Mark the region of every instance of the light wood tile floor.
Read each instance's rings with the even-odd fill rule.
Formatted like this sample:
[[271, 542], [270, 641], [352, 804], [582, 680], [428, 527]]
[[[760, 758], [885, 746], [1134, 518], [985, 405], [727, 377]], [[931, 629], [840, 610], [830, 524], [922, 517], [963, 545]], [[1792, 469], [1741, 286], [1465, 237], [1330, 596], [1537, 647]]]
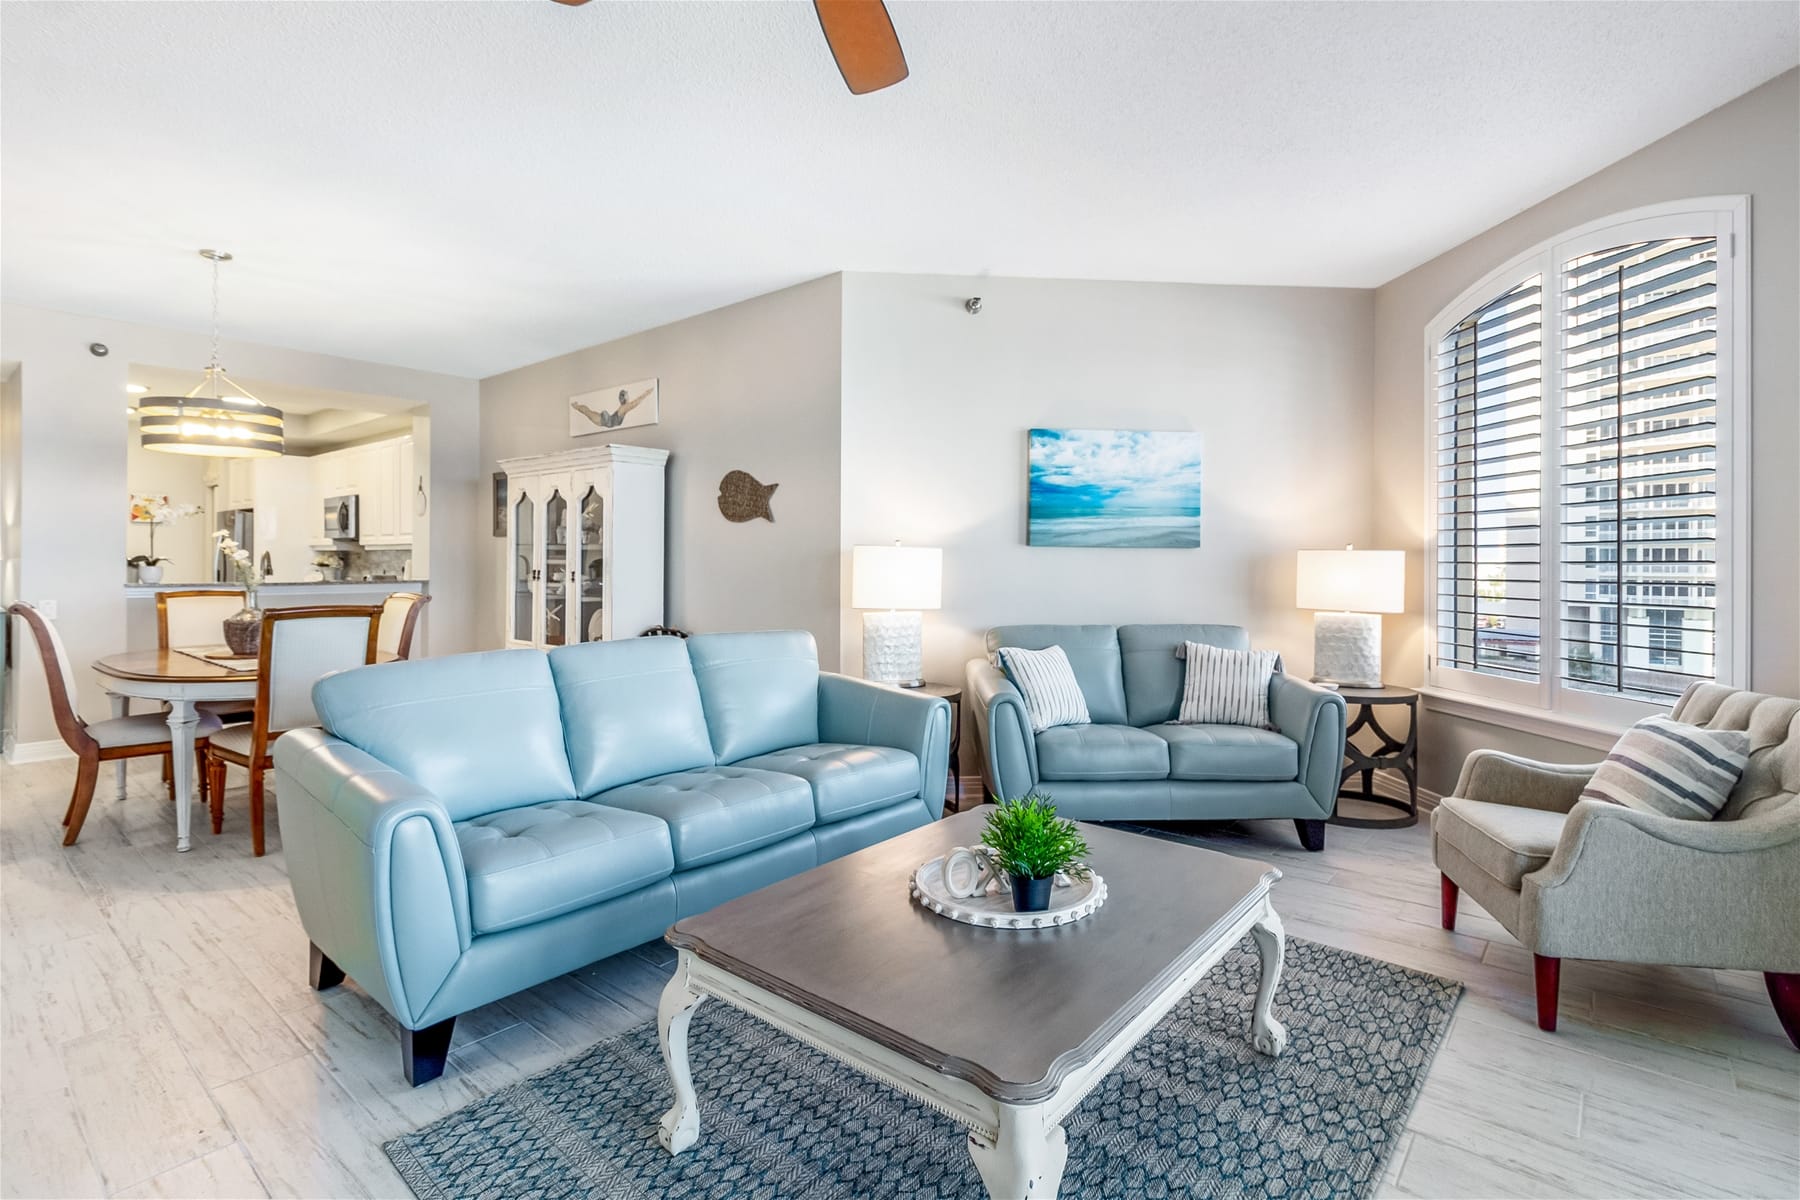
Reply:
[[[652, 1015], [671, 956], [657, 944], [621, 955], [472, 1013], [459, 1021], [448, 1072], [439, 1082], [414, 1091], [402, 1083], [392, 1020], [352, 985], [317, 995], [305, 987], [306, 941], [293, 908], [276, 829], [266, 858], [250, 857], [241, 776], [234, 773], [226, 834], [214, 839], [197, 816], [195, 850], [175, 855], [171, 814], [151, 760], [135, 766], [126, 802], [98, 798], [78, 846], [61, 848], [57, 829], [74, 771], [71, 762], [0, 768], [0, 1192], [7, 1196], [406, 1196], [379, 1144]], [[1275, 861], [1286, 873], [1276, 897], [1289, 933], [1462, 980], [1468, 987], [1381, 1193], [1397, 1197], [1800, 1196], [1800, 1058], [1782, 1037], [1757, 975], [1571, 962], [1564, 967], [1562, 1029], [1550, 1036], [1534, 1028], [1529, 955], [1466, 898], [1457, 934], [1441, 931], [1426, 832], [1330, 829], [1324, 854], [1302, 853], [1286, 821], [1215, 827], [1208, 839], [1221, 850]]]

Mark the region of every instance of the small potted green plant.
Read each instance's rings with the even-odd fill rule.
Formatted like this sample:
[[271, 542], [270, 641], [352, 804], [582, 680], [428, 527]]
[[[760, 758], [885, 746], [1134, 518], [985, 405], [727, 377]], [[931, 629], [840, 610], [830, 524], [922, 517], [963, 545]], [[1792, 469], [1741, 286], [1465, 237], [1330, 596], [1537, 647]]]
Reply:
[[1016, 912], [1037, 912], [1047, 910], [1057, 873], [1077, 879], [1087, 879], [1089, 872], [1083, 861], [1090, 851], [1075, 822], [1057, 817], [1055, 807], [1048, 796], [1033, 792], [1022, 797], [1000, 802], [994, 812], [990, 814], [981, 841], [989, 850], [994, 867], [1008, 875]]

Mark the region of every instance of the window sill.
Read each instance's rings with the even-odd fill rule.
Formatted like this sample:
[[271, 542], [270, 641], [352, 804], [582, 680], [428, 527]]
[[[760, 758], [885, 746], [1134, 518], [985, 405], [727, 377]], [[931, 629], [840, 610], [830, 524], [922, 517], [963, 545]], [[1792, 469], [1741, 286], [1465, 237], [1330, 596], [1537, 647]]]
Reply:
[[1608, 723], [1514, 704], [1466, 693], [1439, 688], [1427, 687], [1419, 689], [1428, 710], [1446, 715], [1477, 721], [1512, 730], [1601, 751], [1610, 751], [1628, 725]]

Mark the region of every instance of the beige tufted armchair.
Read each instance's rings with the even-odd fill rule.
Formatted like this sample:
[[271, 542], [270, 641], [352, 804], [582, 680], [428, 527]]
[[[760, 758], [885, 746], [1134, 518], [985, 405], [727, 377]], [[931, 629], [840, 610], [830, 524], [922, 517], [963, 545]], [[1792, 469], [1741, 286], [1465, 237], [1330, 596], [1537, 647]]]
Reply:
[[1710, 822], [1677, 819], [1578, 798], [1596, 767], [1544, 764], [1485, 749], [1468, 756], [1454, 795], [1444, 799], [1432, 818], [1433, 856], [1442, 874], [1442, 923], [1454, 929], [1459, 891], [1467, 891], [1535, 956], [1538, 1023], [1543, 1030], [1555, 1030], [1560, 961], [1563, 957], [1763, 971], [1778, 1016], [1791, 1041], [1800, 1049], [1800, 788], [1800, 702], [1711, 684], [1694, 684], [1677, 701], [1672, 716], [1698, 726], [1749, 731], [1751, 760], [1720, 817]]

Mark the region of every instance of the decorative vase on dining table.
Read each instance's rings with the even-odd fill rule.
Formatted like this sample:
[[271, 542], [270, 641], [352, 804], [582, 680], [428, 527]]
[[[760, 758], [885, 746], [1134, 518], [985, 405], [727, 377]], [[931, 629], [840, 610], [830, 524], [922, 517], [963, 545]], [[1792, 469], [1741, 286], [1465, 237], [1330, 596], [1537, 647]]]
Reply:
[[259, 652], [262, 612], [254, 604], [254, 594], [245, 607], [223, 621], [223, 631], [226, 644], [233, 653], [240, 656], [252, 656]]

